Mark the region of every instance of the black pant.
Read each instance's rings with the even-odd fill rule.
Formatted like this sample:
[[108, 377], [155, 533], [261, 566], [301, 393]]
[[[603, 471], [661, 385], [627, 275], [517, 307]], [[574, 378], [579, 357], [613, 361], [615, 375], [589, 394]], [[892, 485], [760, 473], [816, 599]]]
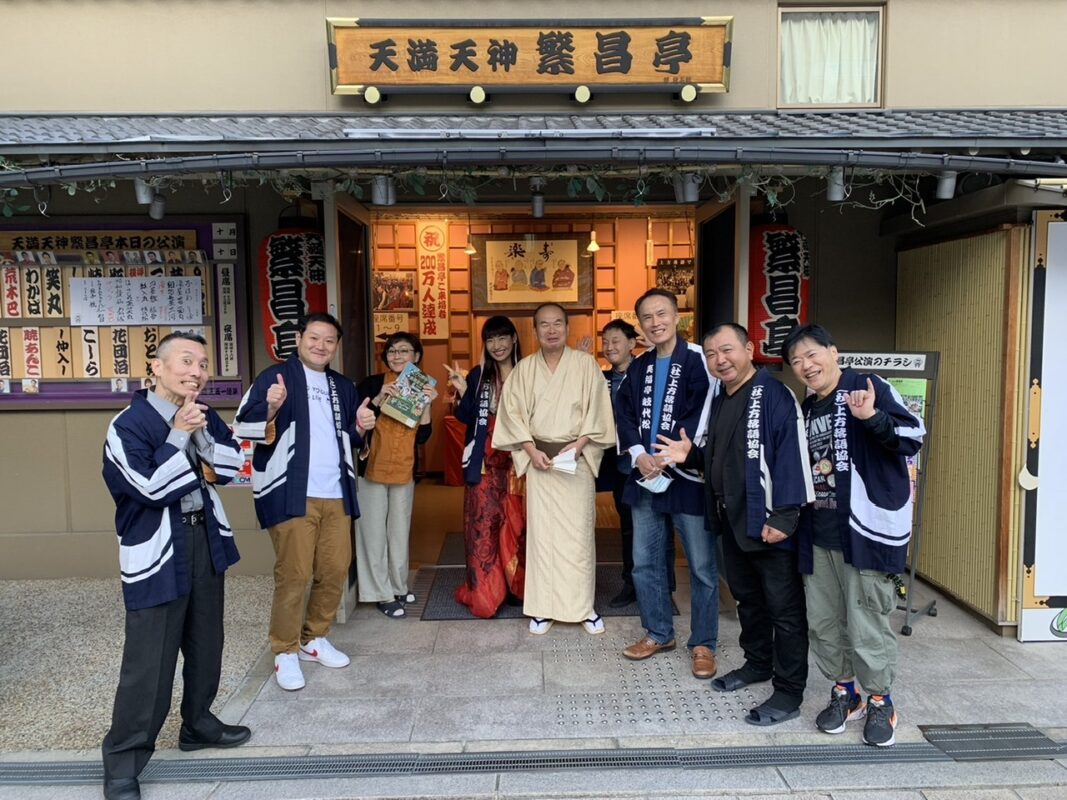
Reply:
[[803, 584], [798, 568], [796, 553], [770, 546], [754, 552], [740, 549], [724, 513], [720, 517], [722, 534], [720, 538], [725, 562], [727, 583], [736, 602], [741, 629], [739, 642], [746, 658], [746, 669], [763, 676], [772, 674], [772, 684], [776, 691], [799, 704], [802, 700], [808, 672], [808, 632]]
[[620, 518], [620, 529], [623, 569], [622, 575], [625, 585], [633, 587], [632, 575], [633, 569], [633, 524], [631, 508], [623, 500], [623, 492], [628, 478], [627, 474], [614, 469], [612, 490], [614, 505]]
[[216, 574], [211, 559], [205, 525], [201, 523], [185, 530], [192, 585], [190, 594], [159, 606], [127, 612], [123, 657], [111, 724], [102, 746], [105, 783], [139, 776], [154, 751], [156, 739], [170, 709], [177, 655], [180, 648], [184, 659], [181, 714], [184, 725], [198, 737], [210, 740], [220, 735], [222, 723], [209, 711], [219, 687], [223, 641], [224, 574]]
[[[615, 469], [612, 490], [614, 504], [620, 519], [620, 529], [623, 569], [622, 575], [625, 586], [633, 588], [633, 541], [634, 531], [631, 507], [623, 501], [623, 494], [629, 475]], [[665, 556], [668, 569], [669, 583], [669, 589], [672, 594], [676, 590], [675, 561], [676, 555], [675, 538], [673, 532], [667, 539]]]

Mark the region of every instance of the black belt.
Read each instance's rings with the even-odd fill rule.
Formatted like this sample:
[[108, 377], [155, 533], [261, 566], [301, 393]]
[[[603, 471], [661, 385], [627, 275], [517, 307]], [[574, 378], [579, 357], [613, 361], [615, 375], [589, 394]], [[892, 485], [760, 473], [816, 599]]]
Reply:
[[182, 513], [181, 520], [183, 524], [192, 527], [203, 524], [205, 521], [205, 513], [202, 509], [194, 511]]
[[569, 442], [546, 442], [535, 439], [533, 441], [534, 447], [543, 452], [550, 458], [555, 458], [563, 448], [570, 444]]

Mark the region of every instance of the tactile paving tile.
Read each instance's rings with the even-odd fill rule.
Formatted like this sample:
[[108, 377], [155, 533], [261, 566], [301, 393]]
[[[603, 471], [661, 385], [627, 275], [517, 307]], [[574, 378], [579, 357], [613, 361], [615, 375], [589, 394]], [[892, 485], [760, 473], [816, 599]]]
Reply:
[[749, 709], [758, 704], [759, 700], [749, 689], [728, 693], [715, 692], [706, 687], [693, 689], [666, 689], [642, 691], [623, 691], [587, 694], [558, 695], [555, 702], [556, 722], [558, 726], [577, 729], [586, 729], [607, 726], [661, 725], [667, 728], [676, 727], [686, 731], [701, 727], [732, 727], [741, 722]]
[[[749, 710], [764, 700], [770, 691], [769, 683], [728, 693], [714, 691], [708, 680], [698, 681], [691, 676], [690, 656], [684, 646], [640, 661], [631, 661], [622, 656], [621, 650], [632, 642], [632, 637], [607, 635], [557, 641], [544, 651], [545, 662], [581, 668], [601, 677], [599, 690], [580, 692], [561, 692], [550, 696], [557, 729], [587, 734], [593, 731], [609, 734], [653, 727], [665, 733], [690, 733], [746, 728], [743, 718]], [[718, 651], [720, 675], [733, 668], [729, 661], [741, 662], [740, 648], [720, 646]]]

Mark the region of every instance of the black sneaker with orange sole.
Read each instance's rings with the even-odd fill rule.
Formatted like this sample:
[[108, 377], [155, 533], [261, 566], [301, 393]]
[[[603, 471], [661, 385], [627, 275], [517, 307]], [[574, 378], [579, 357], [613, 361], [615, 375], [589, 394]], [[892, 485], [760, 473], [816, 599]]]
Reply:
[[863, 733], [863, 740], [865, 744], [884, 747], [893, 745], [895, 741], [895, 729], [898, 719], [891, 701], [880, 695], [872, 695], [868, 698], [866, 714], [866, 720]]
[[866, 706], [858, 693], [852, 694], [843, 686], [836, 684], [831, 691], [831, 698], [829, 703], [817, 716], [815, 722], [820, 731], [830, 734], [840, 734], [845, 732], [847, 722], [858, 720], [863, 718], [866, 712]]

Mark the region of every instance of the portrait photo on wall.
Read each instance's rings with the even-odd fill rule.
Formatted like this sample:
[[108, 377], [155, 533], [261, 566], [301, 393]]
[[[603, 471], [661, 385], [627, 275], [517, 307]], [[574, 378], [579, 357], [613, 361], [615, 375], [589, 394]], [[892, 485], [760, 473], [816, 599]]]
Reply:
[[415, 310], [415, 272], [401, 271], [374, 271], [372, 275], [372, 298], [374, 311], [388, 311]]
[[586, 251], [589, 240], [589, 233], [568, 234], [501, 234], [473, 235], [469, 238], [476, 251], [471, 268], [474, 310], [527, 309], [545, 302], [555, 302], [569, 308], [592, 308], [592, 255]]

